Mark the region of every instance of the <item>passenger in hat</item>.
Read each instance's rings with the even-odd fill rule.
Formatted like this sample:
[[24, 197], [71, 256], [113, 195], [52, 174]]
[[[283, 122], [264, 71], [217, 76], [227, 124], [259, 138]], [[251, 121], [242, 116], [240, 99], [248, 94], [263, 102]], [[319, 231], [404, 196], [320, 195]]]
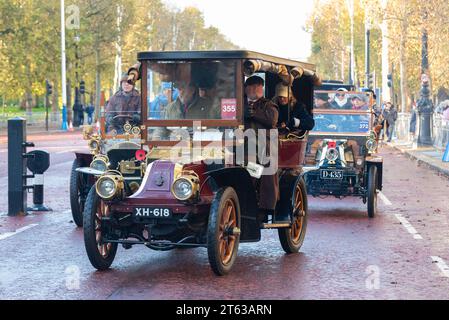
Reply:
[[[266, 139], [266, 150], [257, 150], [258, 156], [252, 154], [248, 156], [250, 162], [255, 160], [266, 168], [271, 164], [266, 162], [258, 157], [270, 154], [270, 130], [277, 128], [279, 114], [277, 105], [268, 99], [264, 97], [264, 80], [258, 76], [251, 76], [245, 82], [245, 93], [246, 97], [244, 103], [245, 125], [245, 129], [253, 129], [258, 136], [259, 133], [259, 129], [265, 129], [267, 134], [263, 137], [259, 136], [256, 141], [252, 138], [248, 139], [248, 144], [254, 144], [259, 147], [261, 144], [256, 142], [262, 139]], [[273, 215], [279, 196], [279, 185], [277, 172], [273, 174], [267, 173], [265, 170], [258, 182], [259, 196], [259, 222], [266, 221], [268, 215]]]
[[141, 97], [139, 92], [134, 88], [134, 84], [130, 84], [128, 81], [128, 74], [124, 73], [120, 80], [120, 90], [111, 97], [106, 107], [106, 131], [110, 132], [114, 130], [119, 134], [125, 133], [123, 126], [128, 122], [133, 125], [141, 125]]
[[160, 92], [153, 101], [150, 102], [149, 107], [149, 112], [148, 117], [151, 119], [162, 119], [165, 112], [165, 109], [170, 102], [176, 99], [174, 96], [174, 93], [172, 93], [172, 84], [169, 82], [162, 82]]
[[290, 88], [282, 83], [279, 83], [276, 87], [275, 92], [275, 96], [271, 101], [278, 106], [279, 116], [278, 123], [278, 127], [285, 126], [289, 119], [289, 114], [293, 108], [296, 102], [293, 97]]
[[352, 104], [353, 105], [352, 108], [354, 110], [368, 110], [368, 98], [366, 95], [362, 94], [356, 94], [351, 98]]
[[175, 86], [178, 91], [178, 97], [166, 109], [165, 119], [171, 120], [188, 119], [220, 119], [221, 115], [216, 108], [211, 108], [211, 104], [210, 100], [200, 96], [198, 87], [194, 82], [184, 81], [179, 81], [175, 82]]
[[349, 100], [348, 94], [348, 90], [344, 88], [339, 88], [335, 94], [334, 99], [331, 103], [332, 108], [335, 109], [346, 109], [348, 110], [352, 108], [352, 104]]
[[301, 92], [301, 83], [299, 79], [294, 79], [292, 86], [292, 93], [294, 98], [296, 102], [292, 109], [289, 116], [289, 120], [285, 127], [292, 133], [295, 133], [301, 136], [305, 131], [309, 131], [314, 128], [315, 124], [311, 111], [309, 112], [306, 106], [302, 101]]
[[318, 92], [320, 93], [316, 93], [314, 97], [315, 107], [317, 109], [331, 109], [331, 106], [329, 102], [330, 99], [328, 93], [324, 92]]

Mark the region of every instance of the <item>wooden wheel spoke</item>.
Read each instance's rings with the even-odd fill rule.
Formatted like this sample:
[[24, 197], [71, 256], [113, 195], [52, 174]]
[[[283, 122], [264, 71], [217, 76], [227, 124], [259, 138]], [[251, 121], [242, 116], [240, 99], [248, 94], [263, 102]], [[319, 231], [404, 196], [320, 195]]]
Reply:
[[225, 259], [226, 251], [225, 252], [226, 248], [226, 240], [224, 239], [220, 241], [219, 250], [220, 256], [222, 259], [223, 260]]

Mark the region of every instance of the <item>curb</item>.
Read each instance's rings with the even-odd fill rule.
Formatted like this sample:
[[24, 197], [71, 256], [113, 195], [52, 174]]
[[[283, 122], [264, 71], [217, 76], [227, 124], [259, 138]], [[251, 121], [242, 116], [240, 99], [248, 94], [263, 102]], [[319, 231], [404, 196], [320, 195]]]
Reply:
[[421, 157], [418, 155], [401, 148], [400, 147], [393, 144], [386, 144], [389, 146], [399, 151], [403, 154], [408, 158], [412, 160], [414, 160], [418, 162], [418, 164], [423, 164], [427, 167], [436, 172], [446, 177], [447, 178], [449, 178], [449, 170], [436, 165], [426, 160], [423, 156]]

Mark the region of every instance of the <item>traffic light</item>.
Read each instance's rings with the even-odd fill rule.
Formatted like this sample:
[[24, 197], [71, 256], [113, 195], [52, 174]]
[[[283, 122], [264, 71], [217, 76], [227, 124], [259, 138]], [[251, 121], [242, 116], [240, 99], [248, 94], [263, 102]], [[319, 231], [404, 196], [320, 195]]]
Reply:
[[371, 74], [368, 74], [368, 82], [367, 87], [369, 88], [373, 88], [374, 86], [374, 76], [371, 72]]
[[387, 77], [387, 81], [388, 79], [387, 83], [388, 87], [389, 87], [391, 88], [393, 84], [392, 74], [388, 74]]
[[47, 80], [46, 81], [46, 93], [47, 95], [51, 95], [52, 93], [52, 87], [51, 83]]
[[83, 79], [80, 83], [80, 94], [85, 94], [85, 82]]

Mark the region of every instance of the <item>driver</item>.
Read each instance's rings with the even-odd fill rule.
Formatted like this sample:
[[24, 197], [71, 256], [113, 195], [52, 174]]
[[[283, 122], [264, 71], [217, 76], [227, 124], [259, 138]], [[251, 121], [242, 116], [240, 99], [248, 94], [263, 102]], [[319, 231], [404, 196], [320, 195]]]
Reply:
[[120, 80], [120, 90], [111, 97], [106, 107], [106, 132], [110, 132], [115, 129], [119, 135], [124, 132], [123, 126], [128, 121], [134, 125], [140, 125], [141, 100], [140, 93], [135, 89], [133, 84], [128, 83], [128, 74], [123, 74]]

